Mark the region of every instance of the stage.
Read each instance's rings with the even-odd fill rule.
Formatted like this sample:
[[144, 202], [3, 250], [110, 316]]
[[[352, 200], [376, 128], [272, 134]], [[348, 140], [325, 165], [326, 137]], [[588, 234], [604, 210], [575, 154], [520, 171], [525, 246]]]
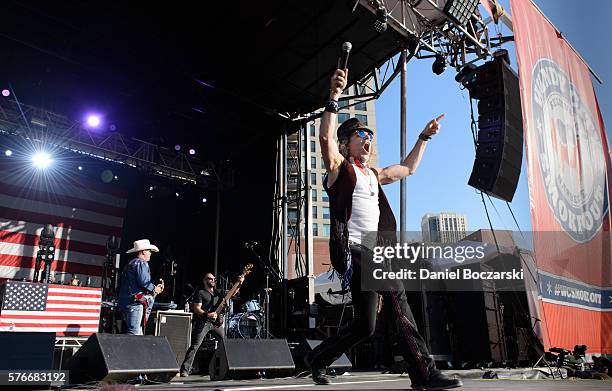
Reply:
[[[352, 374], [336, 377], [331, 385], [327, 386], [315, 385], [310, 378], [295, 378], [243, 380], [212, 381], [206, 376], [190, 376], [185, 378], [175, 377], [170, 384], [148, 385], [137, 386], [143, 390], [184, 390], [188, 389], [209, 390], [232, 390], [237, 391], [260, 390], [398, 390], [410, 390], [410, 380], [407, 375], [387, 374], [381, 374], [377, 372], [356, 372]], [[559, 391], [582, 390], [609, 390], [611, 386], [610, 381], [590, 380], [555, 380], [533, 379], [521, 380], [499, 379], [485, 379], [471, 378], [477, 374], [472, 371], [444, 371], [449, 374], [458, 373], [470, 378], [463, 378], [464, 386], [458, 390], [466, 390], [508, 391], [512, 390], [531, 391], [542, 391], [549, 390]]]

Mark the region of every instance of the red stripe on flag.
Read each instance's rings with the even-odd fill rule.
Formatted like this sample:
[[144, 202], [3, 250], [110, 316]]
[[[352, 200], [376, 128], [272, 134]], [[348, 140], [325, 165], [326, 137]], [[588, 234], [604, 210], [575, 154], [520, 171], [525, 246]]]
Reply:
[[0, 216], [6, 219], [11, 220], [20, 221], [24, 220], [32, 223], [47, 224], [51, 224], [55, 226], [62, 226], [65, 228], [71, 228], [106, 235], [121, 236], [122, 231], [121, 227], [111, 226], [93, 223], [85, 221], [46, 214], [29, 212], [28, 211], [9, 208], [0, 206]]
[[17, 197], [20, 199], [25, 199], [35, 201], [81, 209], [112, 216], [124, 218], [124, 208], [117, 207], [85, 199], [54, 193], [44, 192], [32, 189], [26, 189], [18, 186], [5, 183], [1, 183], [1, 193], [10, 196]]
[[[74, 251], [101, 256], [105, 256], [106, 252], [105, 246], [71, 240], [60, 238], [56, 238], [54, 243], [57, 249], [68, 251]], [[26, 245], [30, 246], [37, 247], [39, 242], [39, 235], [29, 234], [19, 232], [15, 232], [0, 230], [0, 242]]]
[[80, 312], [95, 313], [99, 313], [101, 309], [91, 309], [71, 308], [47, 308], [46, 312]]
[[[78, 294], [70, 292], [60, 292], [52, 291], [50, 287], [48, 295], [49, 297], [56, 296], [69, 296], [77, 298], [100, 298], [101, 300], [101, 293], [99, 294], [93, 294], [95, 293], [89, 294]], [[56, 286], [58, 285], [53, 285]]]
[[[97, 276], [97, 277], [102, 276], [103, 268], [100, 266], [83, 264], [59, 260], [55, 260], [52, 264], [52, 270], [84, 275]], [[34, 269], [35, 267], [36, 257], [9, 255], [0, 254], [0, 265], [4, 266], [8, 266]]]
[[[75, 188], [75, 191], [84, 190], [92, 190], [97, 192], [114, 196], [120, 198], [128, 198], [128, 191], [121, 187], [119, 187], [115, 184], [102, 184], [98, 182], [90, 180], [82, 176], [75, 176], [65, 177], [56, 176], [53, 182], [55, 186], [68, 187]], [[2, 171], [0, 171], [6, 178], [17, 178], [11, 182], [17, 182], [21, 177], [21, 172], [23, 172], [23, 163], [14, 163], [7, 161], [3, 163]]]
[[[61, 320], [100, 320], [99, 316], [67, 316], [53, 315], [51, 318]], [[47, 317], [39, 315], [0, 315], [0, 320], [4, 318], [19, 319], [46, 319]]]
[[121, 187], [114, 185], [101, 184], [101, 183], [89, 180], [85, 178], [79, 177], [78, 179], [72, 180], [66, 180], [70, 183], [64, 183], [61, 185], [67, 186], [71, 186], [80, 189], [92, 190], [101, 193], [105, 193], [114, 196], [118, 198], [122, 198], [126, 199], [128, 196], [128, 191]]
[[0, 322], [0, 326], [9, 327], [13, 326], [17, 328], [21, 327], [44, 328], [65, 328], [70, 327], [91, 328], [96, 328], [99, 326], [95, 324], [88, 325], [71, 323], [12, 323], [14, 322], [8, 323]]
[[79, 301], [63, 300], [59, 300], [47, 299], [47, 304], [61, 304], [82, 305], [100, 305], [100, 301]]

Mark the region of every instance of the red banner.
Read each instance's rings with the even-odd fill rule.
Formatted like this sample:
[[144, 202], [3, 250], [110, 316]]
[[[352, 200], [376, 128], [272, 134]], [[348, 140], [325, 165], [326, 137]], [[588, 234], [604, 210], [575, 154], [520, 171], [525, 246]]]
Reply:
[[605, 131], [588, 68], [572, 48], [530, 0], [511, 0], [512, 16], [516, 44], [527, 157], [527, 162], [535, 256], [538, 272], [541, 330], [546, 347], [563, 347], [571, 349], [577, 344], [587, 344], [589, 353], [612, 353], [612, 284], [611, 280], [609, 190], [610, 159]]

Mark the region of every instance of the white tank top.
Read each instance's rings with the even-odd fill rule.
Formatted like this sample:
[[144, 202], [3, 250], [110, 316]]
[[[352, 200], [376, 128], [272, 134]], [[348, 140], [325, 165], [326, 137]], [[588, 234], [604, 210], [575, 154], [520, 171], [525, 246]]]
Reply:
[[378, 230], [378, 225], [380, 212], [379, 208], [378, 187], [378, 183], [375, 173], [369, 168], [367, 168], [368, 175], [364, 174], [354, 163], [353, 165], [357, 180], [355, 188], [352, 196], [352, 209], [351, 216], [348, 222], [349, 240], [361, 244], [362, 242], [362, 233], [365, 233]]

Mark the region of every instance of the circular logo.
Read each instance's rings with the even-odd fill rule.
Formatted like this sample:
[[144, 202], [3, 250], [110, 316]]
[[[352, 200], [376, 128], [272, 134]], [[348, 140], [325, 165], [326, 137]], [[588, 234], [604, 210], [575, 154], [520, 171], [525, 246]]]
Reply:
[[581, 99], [580, 92], [571, 82], [568, 76], [556, 63], [549, 59], [541, 59], [535, 64], [532, 75], [532, 93], [533, 123], [534, 127], [531, 131], [537, 141], [537, 153], [549, 206], [561, 227], [575, 241], [581, 243], [587, 242], [593, 238], [601, 228], [602, 220], [608, 209], [605, 159], [599, 124], [593, 118], [589, 109]]

